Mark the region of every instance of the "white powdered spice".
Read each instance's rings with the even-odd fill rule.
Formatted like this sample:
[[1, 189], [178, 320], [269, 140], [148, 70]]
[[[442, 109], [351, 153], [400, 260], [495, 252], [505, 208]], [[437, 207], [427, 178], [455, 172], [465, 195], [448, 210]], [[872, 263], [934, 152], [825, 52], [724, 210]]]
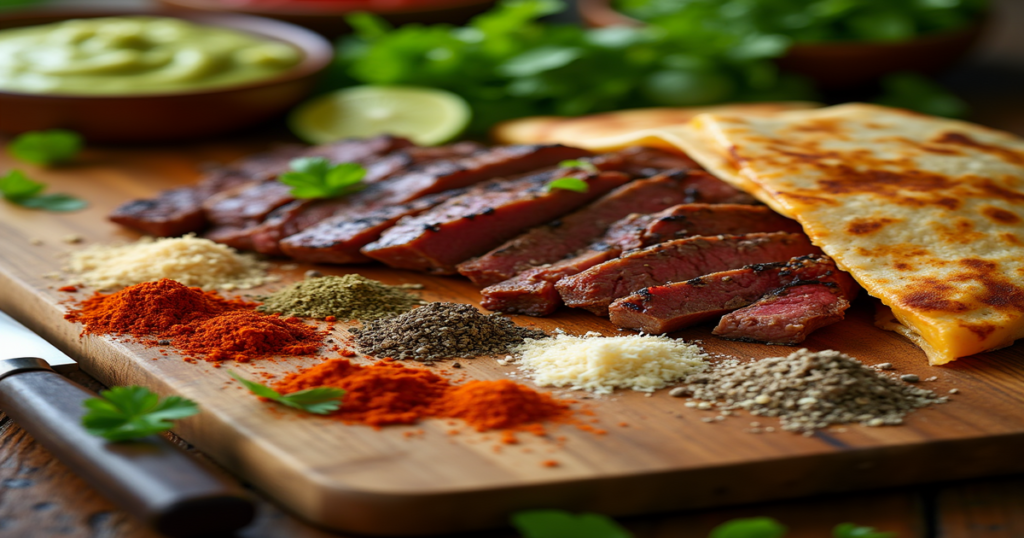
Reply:
[[248, 254], [240, 254], [230, 247], [189, 234], [180, 238], [144, 238], [132, 243], [120, 245], [98, 245], [71, 254], [67, 270], [78, 273], [81, 283], [103, 290], [112, 289], [165, 278], [173, 279], [188, 286], [196, 286], [206, 289], [245, 289], [255, 287], [275, 279], [267, 275], [268, 264]]
[[528, 340], [513, 350], [519, 355], [517, 362], [522, 370], [528, 373], [538, 386], [568, 387], [574, 390], [586, 390], [601, 394], [609, 394], [616, 388], [626, 388], [650, 393], [686, 376], [705, 370], [705, 354], [699, 347], [682, 341], [660, 336], [647, 336], [643, 335], [604, 337], [596, 333], [589, 333], [583, 337], [560, 334], [553, 338], [538, 340]]

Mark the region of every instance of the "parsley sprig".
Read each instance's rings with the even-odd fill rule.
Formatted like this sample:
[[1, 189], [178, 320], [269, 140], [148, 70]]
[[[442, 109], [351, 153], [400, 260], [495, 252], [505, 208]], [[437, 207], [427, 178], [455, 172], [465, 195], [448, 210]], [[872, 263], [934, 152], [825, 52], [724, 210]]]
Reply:
[[334, 198], [357, 192], [365, 187], [363, 180], [366, 174], [366, 169], [358, 163], [350, 163], [332, 164], [328, 159], [321, 157], [305, 157], [296, 159], [290, 162], [291, 171], [280, 175], [278, 181], [293, 188], [289, 191], [293, 197], [301, 199]]
[[610, 518], [600, 514], [590, 513], [574, 514], [560, 510], [531, 510], [514, 513], [511, 518], [511, 523], [521, 534], [523, 538], [630, 538], [634, 535]]
[[317, 387], [283, 395], [267, 386], [262, 384], [244, 379], [234, 372], [229, 370], [230, 375], [255, 395], [274, 401], [283, 405], [304, 411], [309, 413], [325, 415], [335, 411], [341, 407], [341, 398], [346, 394], [344, 390], [331, 387]]
[[83, 145], [82, 136], [72, 131], [61, 129], [26, 132], [15, 137], [8, 147], [8, 151], [16, 158], [22, 161], [45, 166], [67, 162], [73, 159], [80, 151]]
[[169, 430], [174, 424], [170, 421], [198, 414], [199, 410], [195, 402], [176, 396], [171, 396], [163, 400], [156, 394], [143, 387], [137, 386], [121, 386], [100, 392], [100, 398], [91, 398], [84, 401], [83, 405], [88, 411], [82, 418], [82, 424], [89, 433], [106, 438], [111, 441], [124, 441], [139, 438]]
[[568, 190], [576, 192], [585, 193], [589, 190], [589, 184], [585, 181], [581, 179], [569, 177], [563, 177], [553, 180], [547, 184], [546, 189], [549, 192], [556, 189]]
[[9, 202], [28, 208], [62, 212], [79, 210], [87, 207], [87, 202], [67, 194], [41, 194], [47, 188], [45, 183], [32, 180], [19, 170], [12, 170], [0, 177], [0, 195]]

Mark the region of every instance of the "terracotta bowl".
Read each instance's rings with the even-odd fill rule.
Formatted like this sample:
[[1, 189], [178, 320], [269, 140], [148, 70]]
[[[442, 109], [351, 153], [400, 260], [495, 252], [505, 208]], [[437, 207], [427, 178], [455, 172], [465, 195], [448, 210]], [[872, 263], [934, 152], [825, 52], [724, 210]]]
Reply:
[[176, 9], [184, 9], [205, 12], [222, 12], [241, 13], [272, 18], [296, 24], [313, 30], [325, 36], [333, 38], [349, 32], [350, 28], [344, 20], [347, 15], [359, 11], [368, 11], [381, 16], [392, 24], [399, 25], [414, 22], [429, 24], [445, 22], [461, 24], [492, 7], [496, 0], [432, 0], [428, 3], [411, 2], [400, 0], [381, 0], [371, 5], [364, 2], [299, 2], [284, 0], [273, 1], [267, 0], [159, 0], [159, 4]]
[[[776, 61], [785, 70], [801, 74], [813, 79], [821, 89], [838, 89], [856, 87], [873, 81], [889, 73], [904, 71], [927, 73], [937, 73], [952, 65], [976, 43], [985, 26], [984, 19], [962, 30], [925, 36], [907, 41], [897, 42], [875, 42], [798, 44], [791, 47], [785, 56]], [[642, 22], [616, 11], [609, 0], [578, 0], [577, 6], [581, 17], [585, 23], [593, 27], [602, 27], [619, 25], [642, 26]]]
[[306, 96], [312, 89], [316, 77], [333, 59], [332, 45], [320, 36], [306, 29], [278, 21], [249, 16], [166, 12], [85, 11], [47, 10], [11, 14], [0, 17], [0, 29], [43, 24], [69, 19], [133, 15], [173, 16], [204, 25], [226, 27], [286, 42], [300, 49], [305, 55], [298, 65], [275, 77], [240, 85], [194, 91], [131, 96], [51, 95], [0, 91], [0, 132], [8, 134], [58, 127], [77, 131], [91, 142], [140, 143], [181, 141], [218, 135], [254, 125], [283, 113]]

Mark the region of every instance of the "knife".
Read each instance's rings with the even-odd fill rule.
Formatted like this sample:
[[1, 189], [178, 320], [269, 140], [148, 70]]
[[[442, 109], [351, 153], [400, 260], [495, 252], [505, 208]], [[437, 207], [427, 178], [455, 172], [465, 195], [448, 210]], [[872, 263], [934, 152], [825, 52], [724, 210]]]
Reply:
[[76, 361], [0, 310], [0, 356], [9, 358], [0, 360], [0, 408], [50, 452], [114, 503], [167, 536], [179, 538], [228, 534], [247, 525], [255, 515], [254, 504], [240, 487], [204, 465], [163, 437], [152, 435], [136, 441], [114, 443], [88, 433], [80, 422], [86, 411], [81, 402], [97, 394], [59, 374], [53, 369], [74, 365]]

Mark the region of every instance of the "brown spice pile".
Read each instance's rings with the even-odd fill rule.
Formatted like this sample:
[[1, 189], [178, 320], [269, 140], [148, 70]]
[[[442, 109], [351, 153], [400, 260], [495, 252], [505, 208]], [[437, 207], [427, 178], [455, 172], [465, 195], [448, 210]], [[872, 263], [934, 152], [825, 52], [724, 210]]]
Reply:
[[857, 360], [834, 350], [813, 353], [804, 348], [784, 357], [771, 358], [745, 363], [728, 362], [711, 371], [692, 375], [684, 379], [684, 386], [672, 390], [672, 396], [687, 396], [707, 402], [694, 405], [699, 408], [724, 410], [745, 409], [754, 415], [780, 418], [782, 430], [798, 432], [808, 432], [831, 425], [857, 422], [869, 426], [876, 426], [901, 424], [905, 415], [916, 409], [948, 401], [947, 397], [939, 397], [932, 391], [908, 385], [865, 366]]
[[397, 359], [411, 359], [427, 362], [450, 358], [469, 358], [487, 355], [507, 354], [511, 348], [521, 344], [526, 338], [536, 339], [548, 337], [543, 331], [520, 327], [501, 315], [484, 315], [471, 305], [451, 303], [431, 303], [400, 316], [369, 322], [361, 328], [348, 329], [356, 335], [355, 342], [365, 353], [379, 357], [389, 357]]
[[422, 288], [416, 285], [390, 286], [357, 274], [340, 276], [322, 276], [297, 282], [261, 299], [263, 303], [257, 310], [270, 313], [279, 313], [286, 316], [297, 316], [317, 318], [333, 317], [342, 320], [372, 320], [389, 317], [408, 312], [413, 306], [421, 303], [420, 299], [404, 290]]

